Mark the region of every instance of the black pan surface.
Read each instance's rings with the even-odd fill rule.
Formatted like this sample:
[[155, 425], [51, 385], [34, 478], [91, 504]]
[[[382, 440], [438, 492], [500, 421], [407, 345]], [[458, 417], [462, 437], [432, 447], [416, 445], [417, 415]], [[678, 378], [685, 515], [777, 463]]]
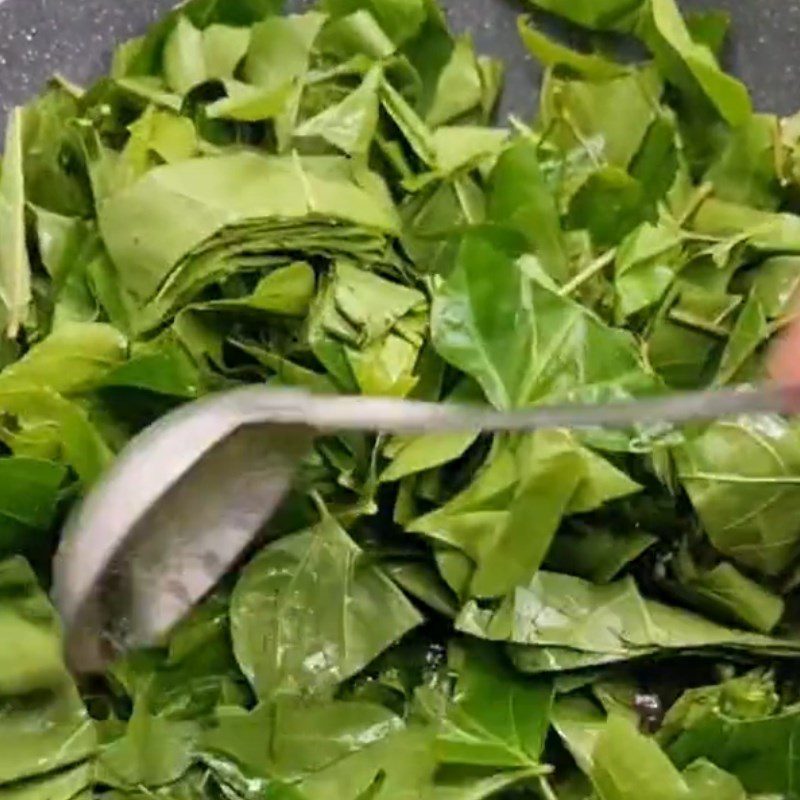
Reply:
[[[176, 0], [0, 0], [0, 124], [8, 108], [29, 98], [56, 71], [81, 84], [103, 73], [115, 44], [139, 33], [174, 4]], [[684, 9], [726, 8], [734, 17], [734, 33], [727, 56], [727, 63], [750, 85], [758, 108], [788, 114], [800, 109], [800, 0], [680, 0]], [[480, 51], [499, 55], [511, 66], [501, 113], [511, 111], [528, 116], [535, 107], [540, 74], [535, 66], [526, 59], [516, 34], [515, 19], [526, 7], [520, 0], [442, 0], [455, 29], [472, 31]], [[310, 0], [289, 0], [289, 5], [297, 10], [310, 4]]]

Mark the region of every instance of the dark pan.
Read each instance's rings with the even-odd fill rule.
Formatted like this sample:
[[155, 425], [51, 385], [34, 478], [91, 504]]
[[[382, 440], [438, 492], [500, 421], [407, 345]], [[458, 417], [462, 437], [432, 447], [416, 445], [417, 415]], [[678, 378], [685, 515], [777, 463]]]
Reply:
[[[141, 32], [173, 4], [175, 0], [0, 0], [0, 125], [6, 109], [29, 98], [56, 71], [81, 84], [103, 73], [114, 45]], [[759, 108], [789, 115], [800, 108], [800, 54], [796, 46], [800, 38], [800, 0], [681, 0], [683, 9], [728, 9], [734, 18], [734, 35], [729, 48], [727, 63], [748, 83]], [[525, 10], [525, 4], [516, 0], [442, 0], [456, 29], [472, 31], [479, 49], [502, 57], [511, 67], [501, 114], [511, 110], [528, 116], [536, 106], [536, 90], [540, 77], [535, 66], [526, 60], [516, 34], [516, 16]], [[307, 0], [289, 0], [289, 6], [297, 9], [310, 4]]]

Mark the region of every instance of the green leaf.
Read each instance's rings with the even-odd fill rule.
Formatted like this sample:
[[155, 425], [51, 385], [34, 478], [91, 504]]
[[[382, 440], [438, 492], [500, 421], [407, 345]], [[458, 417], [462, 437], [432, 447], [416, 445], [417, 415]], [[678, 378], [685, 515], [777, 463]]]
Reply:
[[618, 28], [643, 4], [643, 0], [528, 0], [535, 6], [544, 10], [563, 16], [576, 23], [587, 27], [602, 30], [612, 30]]
[[392, 120], [414, 154], [425, 164], [435, 167], [436, 161], [436, 148], [432, 133], [430, 129], [404, 97], [392, 85], [384, 76], [381, 98], [384, 109]]
[[401, 44], [414, 36], [419, 30], [427, 16], [426, 4], [424, 0], [322, 0], [321, 8], [335, 17], [341, 17], [359, 11], [368, 11], [375, 19], [385, 33], [397, 44]]
[[[584, 151], [592, 163], [593, 170], [605, 166], [627, 169], [639, 151], [651, 126], [658, 116], [658, 108], [652, 101], [662, 93], [662, 84], [658, 73], [650, 68], [628, 71], [621, 76], [600, 81], [554, 78], [547, 83], [542, 94], [541, 124], [550, 131], [549, 138], [566, 153], [576, 149]], [[622, 116], [616, 110], [623, 105], [627, 112]]]
[[0, 658], [0, 784], [47, 773], [85, 760], [94, 753], [96, 741], [94, 729], [63, 662], [59, 626], [55, 613], [27, 563], [22, 558], [13, 558], [0, 563], [0, 628], [5, 641], [14, 643], [13, 648], [3, 648]]
[[250, 41], [250, 31], [246, 28], [216, 24], [212, 24], [203, 31], [203, 50], [205, 71], [208, 79], [217, 79], [222, 80], [232, 78], [247, 52]]
[[721, 70], [713, 53], [705, 45], [694, 41], [681, 15], [675, 0], [652, 0], [644, 6], [644, 11], [639, 21], [639, 34], [654, 54], [660, 70], [675, 84], [694, 93], [699, 89], [727, 123], [734, 127], [747, 124], [752, 113], [752, 106], [748, 92], [744, 84]]
[[500, 155], [490, 178], [488, 215], [495, 223], [515, 228], [527, 239], [532, 251], [538, 256], [545, 270], [552, 278], [563, 282], [568, 276], [569, 264], [568, 255], [555, 199], [541, 170], [536, 145], [521, 138]]
[[[135, 651], [116, 661], [110, 671], [115, 681], [135, 705], [139, 702], [151, 714], [168, 719], [188, 719], [192, 717], [205, 717], [218, 706], [226, 703], [245, 702], [250, 698], [232, 651], [228, 613], [228, 596], [214, 595], [197, 608], [172, 631], [167, 648]], [[151, 721], [145, 720], [142, 725], [148, 726]]]
[[433, 731], [421, 726], [407, 724], [383, 707], [357, 702], [335, 702], [307, 707], [284, 704], [278, 706], [273, 747], [276, 773], [292, 781], [308, 800], [328, 800], [333, 797], [378, 800], [415, 800], [429, 786], [434, 767], [432, 742]]
[[248, 82], [261, 87], [274, 89], [303, 77], [308, 68], [309, 54], [324, 21], [324, 16], [317, 13], [284, 17], [272, 16], [253, 26], [244, 71]]
[[324, 52], [331, 53], [342, 59], [361, 54], [377, 60], [389, 57], [397, 50], [395, 44], [379, 24], [371, 11], [366, 8], [361, 8], [345, 16], [341, 16], [328, 22], [320, 35], [319, 46]]
[[235, 299], [209, 301], [196, 305], [195, 309], [229, 313], [243, 316], [253, 312], [290, 317], [304, 317], [308, 311], [314, 296], [316, 279], [314, 271], [307, 262], [299, 261], [283, 267], [277, 267], [259, 280], [251, 294]]
[[610, 247], [624, 238], [645, 221], [652, 220], [654, 215], [646, 206], [643, 185], [620, 168], [608, 166], [598, 170], [591, 175], [571, 199], [567, 221], [568, 226], [573, 229], [587, 229], [600, 247]]
[[634, 800], [641, 795], [642, 787], [647, 784], [649, 796], [656, 800], [679, 800], [684, 797], [688, 800], [694, 796], [683, 778], [654, 740], [639, 732], [631, 721], [621, 716], [611, 715], [598, 737], [593, 752], [591, 778], [602, 800]]
[[[151, 301], [142, 324], [157, 324], [163, 315], [194, 298], [202, 288], [248, 266], [237, 258], [242, 253], [261, 255], [298, 251], [310, 254], [345, 254], [366, 258], [378, 256], [384, 247], [382, 236], [396, 231], [396, 215], [380, 178], [343, 159], [323, 157], [274, 157], [251, 153], [236, 153], [217, 157], [193, 159], [153, 169], [144, 178], [103, 204], [98, 215], [102, 234], [125, 290], [140, 302]], [[162, 230], [161, 236], [152, 236], [152, 230]]]
[[540, 761], [548, 728], [552, 689], [549, 683], [517, 675], [504, 660], [498, 648], [481, 643], [451, 644], [449, 658], [449, 668], [457, 677], [451, 696], [434, 687], [421, 687], [417, 692], [417, 699], [426, 714], [437, 726], [435, 752], [439, 763], [511, 769], [522, 768], [545, 769]]
[[713, 184], [715, 195], [722, 200], [771, 211], [776, 209], [780, 202], [780, 176], [776, 173], [779, 163], [775, 145], [779, 142], [779, 123], [775, 116], [756, 114], [731, 132], [725, 145], [706, 173], [705, 179]]
[[548, 569], [581, 577], [596, 583], [608, 583], [615, 579], [623, 569], [641, 556], [658, 541], [657, 537], [643, 531], [619, 531], [591, 526], [576, 526], [560, 530], [555, 537], [547, 554], [545, 565]]
[[20, 107], [11, 112], [6, 133], [5, 150], [0, 177], [0, 326], [6, 336], [12, 339], [16, 338], [20, 327], [26, 320], [31, 299], [31, 269], [26, 244], [25, 203], [25, 183], [23, 171], [23, 136], [24, 112]]
[[66, 671], [62, 660], [56, 618], [45, 596], [39, 588], [34, 575], [25, 561], [19, 557], [0, 562], [0, 618], [4, 634], [16, 644], [13, 650], [5, 649], [0, 664], [0, 695], [7, 697], [57, 687], [64, 681]]
[[250, 43], [243, 70], [246, 81], [259, 87], [269, 94], [288, 92], [285, 108], [276, 123], [276, 133], [282, 150], [288, 146], [295, 124], [305, 79], [309, 68], [311, 51], [324, 23], [325, 16], [314, 11], [306, 14], [283, 17], [277, 16], [270, 17], [252, 27]]
[[468, 234], [463, 238], [454, 272], [434, 297], [431, 326], [433, 342], [442, 357], [477, 380], [494, 406], [504, 408], [551, 400], [578, 392], [596, 390], [606, 386], [621, 390], [648, 382], [633, 340], [627, 332], [607, 327], [584, 307], [529, 279], [509, 254], [507, 237], [482, 231]]
[[732, 19], [730, 13], [724, 10], [704, 10], [691, 12], [686, 15], [686, 23], [694, 40], [699, 43], [706, 45], [713, 52], [715, 56], [720, 57], [729, 36]]
[[147, 710], [145, 702], [136, 703], [131, 717], [122, 736], [104, 747], [97, 760], [97, 779], [100, 783], [122, 789], [133, 789], [140, 786], [156, 787], [172, 783], [184, 775], [190, 767], [198, 734], [197, 722], [190, 721], [176, 721], [153, 715]]
[[65, 395], [82, 393], [98, 386], [110, 371], [124, 362], [127, 350], [126, 339], [112, 326], [100, 323], [73, 323], [64, 325], [30, 350], [24, 357], [0, 372], [0, 393], [28, 388], [49, 389]]
[[17, 456], [56, 461], [72, 468], [85, 486], [91, 485], [110, 462], [111, 452], [82, 408], [48, 389], [20, 387], [0, 391], [0, 409], [4, 415], [4, 424], [0, 426], [0, 440]]
[[234, 650], [242, 669], [262, 699], [287, 694], [329, 693], [340, 683], [358, 672], [406, 633], [422, 622], [420, 615], [382, 571], [365, 560], [361, 551], [332, 517], [327, 516], [314, 528], [284, 538], [268, 546], [243, 572], [232, 597], [231, 613]]
[[527, 19], [521, 16], [518, 21], [518, 30], [521, 38], [528, 51], [544, 66], [550, 68], [566, 68], [583, 78], [594, 80], [612, 79], [623, 76], [627, 71], [625, 67], [598, 54], [589, 54], [580, 52], [552, 39], [538, 29]]
[[91, 762], [86, 762], [62, 771], [40, 777], [36, 777], [0, 787], [0, 796], [4, 800], [39, 800], [45, 796], [49, 800], [75, 800], [79, 798], [88, 800], [89, 795], [88, 791], [92, 785], [93, 771]]
[[417, 290], [383, 278], [346, 261], [339, 261], [317, 296], [308, 321], [308, 334], [310, 349], [344, 391], [351, 391], [357, 387], [363, 394], [406, 396], [416, 384], [415, 369], [424, 335], [426, 302], [423, 294]]
[[675, 596], [697, 609], [723, 621], [768, 634], [775, 629], [785, 612], [785, 603], [780, 597], [743, 574], [729, 562], [722, 562], [712, 567], [705, 569], [697, 565], [688, 550], [684, 546], [671, 563], [677, 584], [670, 587]]
[[756, 794], [791, 794], [798, 780], [796, 763], [790, 754], [797, 732], [800, 710], [796, 705], [777, 709], [773, 685], [756, 674], [716, 686], [687, 692], [669, 713], [662, 739], [670, 757], [681, 769], [699, 758], [706, 758], [722, 770], [726, 770], [736, 777], [747, 791]]
[[764, 417], [717, 422], [676, 449], [678, 476], [685, 487], [711, 542], [720, 553], [765, 575], [778, 575], [795, 559], [800, 542], [800, 526], [795, 525], [800, 494], [800, 486], [797, 482], [797, 460], [800, 456], [800, 440], [794, 426], [782, 418]]
[[540, 769], [507, 770], [493, 774], [484, 770], [467, 769], [459, 767], [455, 769], [442, 770], [438, 773], [436, 783], [426, 798], [432, 800], [486, 800], [487, 798], [501, 796], [505, 790], [514, 790], [517, 786], [525, 787], [526, 784], [537, 785], [540, 774]]
[[618, 318], [623, 320], [658, 303], [672, 284], [678, 271], [682, 265], [682, 237], [680, 231], [668, 222], [662, 222], [657, 225], [646, 223], [635, 230], [621, 243], [615, 261], [615, 282]]
[[[92, 210], [91, 193], [82, 172], [71, 168], [76, 151], [73, 125], [79, 115], [78, 102], [74, 96], [60, 86], [51, 86], [43, 95], [27, 105], [24, 112], [24, 134], [23, 138], [24, 156], [24, 178], [26, 200], [33, 205], [65, 216], [88, 217]], [[13, 150], [11, 163], [13, 168]]]
[[470, 595], [480, 597], [499, 596], [530, 580], [543, 561], [563, 517], [569, 513], [594, 511], [605, 502], [634, 493], [639, 487], [601, 458], [578, 444], [567, 431], [539, 432], [499, 448], [471, 485], [445, 505], [410, 523], [408, 531], [423, 534], [438, 543], [459, 549], [471, 558], [476, 567], [469, 584]]
[[493, 164], [499, 156], [509, 136], [508, 130], [467, 125], [439, 126], [432, 134], [436, 156], [435, 161], [438, 168], [437, 174], [441, 176], [450, 176], [466, 168], [487, 166]]
[[598, 705], [585, 697], [577, 695], [557, 696], [553, 704], [551, 715], [554, 729], [580, 769], [586, 774], [590, 774], [593, 768], [595, 748], [606, 724], [606, 716]]
[[571, 576], [539, 571], [527, 587], [518, 587], [504, 599], [496, 610], [480, 608], [474, 601], [466, 605], [457, 622], [457, 628], [465, 633], [494, 641], [502, 641], [529, 646], [531, 658], [527, 661], [524, 647], [514, 654], [515, 664], [524, 671], [535, 672], [565, 669], [623, 661], [672, 652], [726, 651], [791, 657], [798, 647], [795, 641], [772, 638], [721, 626], [699, 615], [644, 598], [631, 577], [603, 586], [598, 586]]
[[64, 466], [50, 461], [12, 457], [0, 459], [0, 552], [4, 554], [29, 552], [43, 544], [41, 533], [50, 531], [55, 521], [60, 492], [68, 473]]
[[380, 67], [373, 67], [367, 74], [359, 87], [338, 104], [332, 105], [312, 118], [302, 123], [295, 132], [296, 137], [320, 137], [348, 155], [365, 155], [371, 146], [378, 120], [379, 106], [379, 90], [382, 72]]
[[440, 73], [434, 94], [426, 115], [426, 123], [434, 128], [453, 121], [473, 110], [481, 104], [483, 86], [479, 66], [471, 36], [465, 35], [456, 39], [449, 60]]
[[739, 780], [732, 774], [721, 769], [712, 763], [704, 759], [699, 759], [687, 767], [683, 772], [683, 777], [690, 790], [693, 800], [747, 800], [747, 793]]
[[188, 18], [180, 16], [172, 32], [167, 39], [164, 48], [164, 72], [168, 86], [175, 92], [181, 95], [185, 94], [196, 85], [201, 83], [208, 78], [203, 49], [203, 35], [191, 22]]
[[772, 330], [761, 302], [757, 296], [751, 294], [738, 317], [720, 361], [719, 370], [715, 379], [716, 383], [721, 384], [730, 382], [735, 378], [736, 374], [765, 341], [771, 337]]

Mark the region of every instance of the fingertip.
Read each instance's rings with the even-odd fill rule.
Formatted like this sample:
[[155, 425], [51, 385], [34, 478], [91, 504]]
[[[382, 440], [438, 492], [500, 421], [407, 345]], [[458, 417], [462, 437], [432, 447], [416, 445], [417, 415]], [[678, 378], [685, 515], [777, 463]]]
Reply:
[[780, 340], [775, 347], [770, 360], [769, 371], [772, 378], [779, 382], [796, 384], [800, 382], [800, 324], [795, 324], [790, 329]]

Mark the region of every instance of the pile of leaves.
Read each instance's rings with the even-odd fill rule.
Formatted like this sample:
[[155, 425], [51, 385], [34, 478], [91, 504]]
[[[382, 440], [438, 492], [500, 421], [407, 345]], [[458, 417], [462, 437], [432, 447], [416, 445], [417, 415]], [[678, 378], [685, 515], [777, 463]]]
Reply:
[[259, 554], [176, 629], [164, 646], [127, 655], [102, 679], [76, 683], [63, 665], [57, 619], [45, 596], [62, 517], [134, 434], [178, 404], [247, 382], [333, 392], [492, 404], [501, 410], [564, 401], [599, 401], [760, 380], [769, 342], [791, 319], [800, 272], [800, 121], [754, 112], [746, 88], [718, 66], [729, 20], [716, 12], [683, 19], [673, 0], [533, 0], [532, 5], [576, 22], [577, 51], [522, 18], [519, 34], [546, 71], [538, 119], [493, 125], [504, 65], [476, 53], [469, 35], [453, 37], [435, 0], [324, 0], [305, 14], [283, 15], [279, 0], [192, 0], [116, 53], [110, 75], [86, 91], [61, 79], [9, 119], [0, 188], [0, 800], [167, 798], [181, 800], [479, 800], [487, 797], [574, 800], [735, 800], [800, 797], [800, 688], [792, 675], [800, 655], [796, 590], [800, 577], [800, 426], [781, 416], [730, 419], [690, 429], [543, 431], [530, 435], [341, 436], [319, 439]]

